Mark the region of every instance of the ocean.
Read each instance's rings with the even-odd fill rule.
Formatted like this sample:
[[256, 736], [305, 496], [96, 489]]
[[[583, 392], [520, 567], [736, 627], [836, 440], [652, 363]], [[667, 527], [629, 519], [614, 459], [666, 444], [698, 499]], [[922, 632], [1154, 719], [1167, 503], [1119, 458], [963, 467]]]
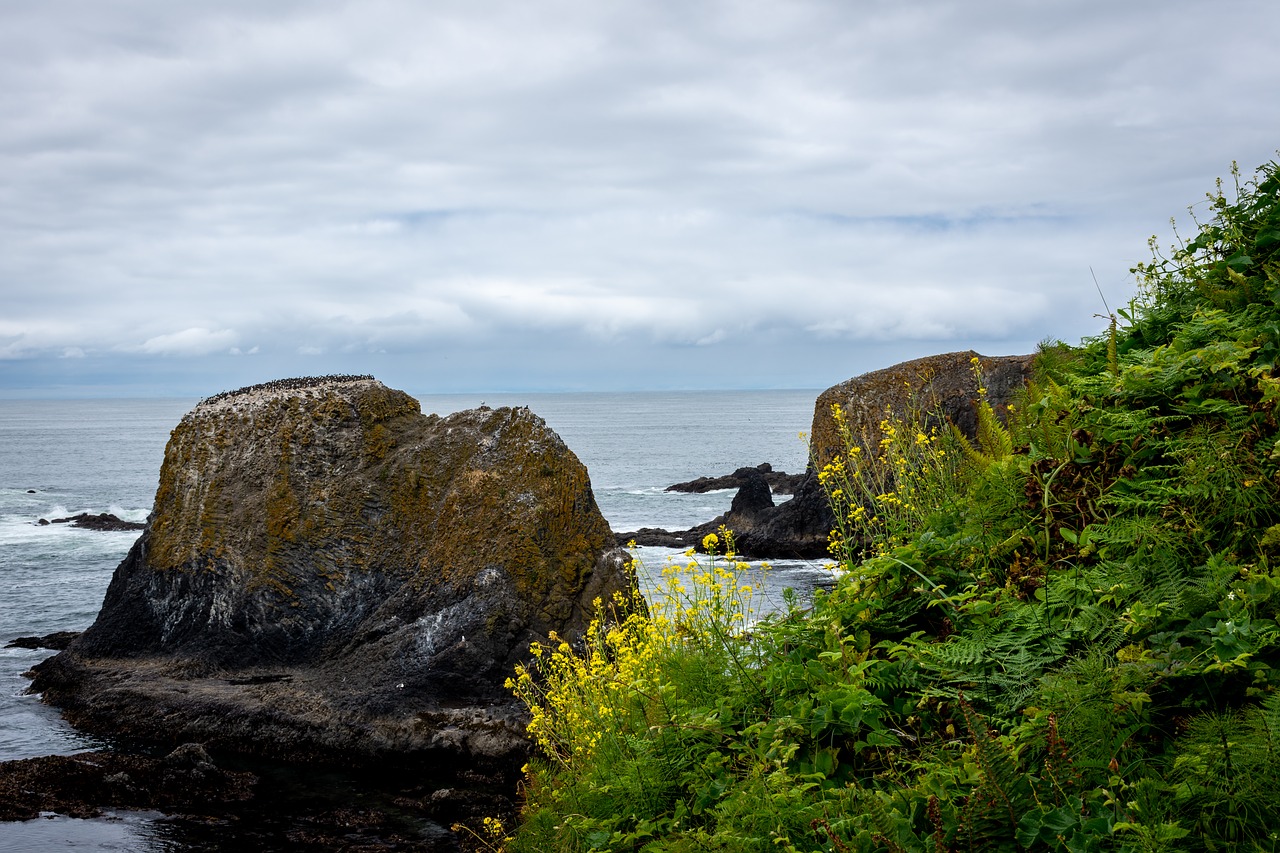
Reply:
[[[113, 570], [139, 535], [135, 532], [107, 533], [36, 522], [82, 513], [110, 512], [126, 520], [144, 521], [150, 509], [169, 432], [196, 400], [152, 399], [144, 400], [0, 401], [0, 646], [17, 637], [84, 629], [94, 620]], [[689, 495], [663, 491], [670, 484], [768, 462], [777, 470], [795, 473], [804, 469], [808, 451], [800, 433], [809, 431], [816, 391], [688, 392], [454, 395], [419, 396], [423, 411], [444, 414], [477, 406], [525, 405], [546, 420], [588, 468], [598, 505], [615, 532], [650, 527], [685, 529], [727, 511], [733, 491]], [[67, 726], [57, 712], [24, 693], [28, 681], [22, 674], [52, 652], [0, 647], [0, 760], [69, 753], [110, 746]], [[64, 850], [192, 851], [220, 849], [187, 839], [175, 839], [156, 816], [125, 815], [114, 821], [78, 821], [62, 818], [0, 825], [0, 850]], [[821, 563], [777, 560], [770, 571], [764, 606], [781, 600], [782, 588], [792, 587], [803, 597], [831, 577]], [[683, 553], [644, 547], [638, 552], [645, 569], [656, 574], [669, 560], [685, 561]]]

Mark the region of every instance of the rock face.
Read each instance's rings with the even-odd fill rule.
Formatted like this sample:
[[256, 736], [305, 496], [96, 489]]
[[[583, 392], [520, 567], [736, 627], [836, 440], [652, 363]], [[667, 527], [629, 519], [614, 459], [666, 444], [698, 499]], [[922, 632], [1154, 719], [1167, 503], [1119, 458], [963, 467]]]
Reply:
[[976, 435], [976, 382], [971, 359], [978, 359], [987, 399], [1002, 419], [1008, 405], [1030, 378], [1034, 355], [994, 357], [982, 356], [972, 351], [943, 354], [914, 360], [858, 376], [824, 391], [816, 401], [810, 438], [811, 458], [819, 469], [844, 450], [831, 411], [834, 404], [840, 405], [854, 434], [863, 436], [864, 447], [875, 449], [881, 436], [878, 425], [887, 416], [899, 420], [909, 419], [913, 414], [941, 414], [970, 438]]
[[446, 761], [518, 761], [525, 749], [520, 710], [502, 685], [531, 642], [553, 631], [572, 636], [589, 618], [593, 600], [630, 587], [629, 571], [594, 500], [586, 470], [558, 437], [527, 409], [479, 409], [442, 417], [421, 415], [417, 401], [366, 376], [273, 382], [205, 400], [183, 418], [168, 442], [152, 515], [142, 536], [115, 572], [97, 621], [61, 654], [37, 667], [34, 687], [79, 726], [177, 743], [188, 741], [287, 758], [357, 762], [432, 754]]

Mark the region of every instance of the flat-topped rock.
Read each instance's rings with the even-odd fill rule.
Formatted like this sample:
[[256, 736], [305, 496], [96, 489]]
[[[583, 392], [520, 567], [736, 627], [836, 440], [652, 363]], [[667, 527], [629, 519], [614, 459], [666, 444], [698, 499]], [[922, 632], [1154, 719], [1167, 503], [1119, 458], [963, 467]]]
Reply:
[[282, 398], [312, 397], [331, 391], [338, 391], [349, 397], [382, 385], [372, 375], [327, 375], [316, 377], [297, 377], [270, 381], [219, 393], [203, 399], [184, 418], [196, 418], [216, 411], [229, 409], [243, 411], [264, 406]]

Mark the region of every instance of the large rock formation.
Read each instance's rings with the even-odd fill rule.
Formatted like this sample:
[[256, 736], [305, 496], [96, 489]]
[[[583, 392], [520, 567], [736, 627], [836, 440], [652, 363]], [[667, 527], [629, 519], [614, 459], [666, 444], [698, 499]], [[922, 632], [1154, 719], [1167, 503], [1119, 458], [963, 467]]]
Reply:
[[531, 642], [553, 630], [570, 636], [588, 620], [593, 601], [629, 587], [629, 572], [596, 505], [585, 468], [543, 421], [525, 409], [478, 409], [443, 417], [421, 415], [416, 400], [365, 376], [272, 382], [205, 400], [181, 420], [168, 442], [152, 515], [142, 536], [115, 572], [97, 621], [63, 653], [39, 666], [34, 687], [81, 727], [177, 743], [188, 741], [290, 758], [352, 762], [423, 756], [503, 764], [523, 755], [522, 713], [502, 685]]
[[977, 380], [973, 360], [977, 359], [987, 400], [1002, 419], [1009, 404], [1030, 378], [1034, 356], [1028, 355], [995, 357], [981, 356], [972, 350], [925, 357], [861, 375], [826, 390], [817, 398], [810, 436], [811, 468], [816, 465], [819, 470], [844, 449], [832, 413], [833, 404], [841, 407], [853, 435], [861, 438], [864, 447], [875, 450], [882, 435], [878, 426], [887, 417], [901, 422], [919, 417], [932, 418], [940, 416], [956, 426], [971, 439], [976, 435]]
[[810, 436], [810, 467], [792, 499], [773, 509], [738, 518], [731, 511], [723, 522], [736, 531], [740, 551], [749, 556], [795, 556], [813, 559], [827, 556], [828, 536], [835, 522], [816, 472], [844, 450], [832, 413], [833, 404], [841, 406], [851, 432], [873, 451], [882, 435], [878, 425], [887, 417], [898, 420], [942, 418], [952, 423], [972, 439], [976, 432], [977, 381], [972, 360], [977, 358], [987, 398], [1000, 417], [1031, 376], [1034, 355], [987, 357], [968, 350], [921, 358], [858, 376], [824, 391], [816, 400]]
[[913, 360], [858, 376], [824, 391], [816, 400], [810, 438], [811, 461], [792, 498], [773, 507], [764, 503], [768, 490], [759, 475], [753, 478], [747, 468], [736, 472], [743, 487], [728, 514], [683, 532], [648, 529], [620, 535], [620, 541], [635, 540], [638, 544], [677, 547], [700, 547], [701, 537], [723, 525], [733, 530], [739, 554], [751, 558], [821, 559], [828, 556], [828, 534], [836, 523], [815, 472], [844, 450], [832, 413], [833, 404], [840, 404], [852, 433], [874, 452], [881, 435], [879, 423], [887, 417], [898, 421], [918, 417], [946, 419], [972, 439], [976, 431], [977, 386], [972, 359], [978, 359], [987, 398], [1000, 417], [1031, 376], [1033, 355], [990, 357], [966, 350]]

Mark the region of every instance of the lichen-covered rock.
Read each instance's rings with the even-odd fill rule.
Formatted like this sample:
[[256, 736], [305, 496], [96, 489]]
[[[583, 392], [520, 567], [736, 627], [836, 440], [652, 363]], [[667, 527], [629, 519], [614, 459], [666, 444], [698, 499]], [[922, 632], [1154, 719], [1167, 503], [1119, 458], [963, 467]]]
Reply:
[[749, 513], [731, 511], [724, 516], [689, 531], [686, 539], [695, 544], [699, 533], [723, 524], [734, 530], [739, 551], [747, 557], [790, 557], [812, 559], [828, 556], [828, 535], [835, 523], [826, 495], [814, 473], [844, 450], [832, 413], [832, 404], [840, 404], [853, 435], [860, 437], [865, 447], [876, 451], [881, 434], [880, 423], [887, 417], [900, 420], [921, 416], [927, 418], [941, 416], [972, 438], [976, 431], [977, 381], [972, 360], [977, 358], [987, 399], [1002, 418], [1010, 402], [1031, 376], [1033, 356], [987, 357], [971, 351], [943, 354], [910, 361], [858, 376], [824, 391], [816, 400], [810, 437], [811, 464], [791, 499], [774, 507], [758, 507]]
[[887, 418], [903, 421], [920, 416], [942, 415], [972, 439], [976, 432], [977, 380], [973, 360], [977, 359], [986, 396], [998, 415], [1003, 417], [1008, 405], [1030, 378], [1034, 355], [991, 357], [965, 351], [924, 357], [858, 376], [824, 391], [816, 400], [810, 439], [811, 458], [819, 469], [844, 450], [832, 413], [832, 406], [837, 404], [842, 408], [852, 433], [861, 437], [865, 446], [875, 450], [882, 435], [878, 425]]
[[443, 417], [421, 414], [417, 401], [366, 376], [270, 383], [205, 400], [181, 420], [168, 442], [152, 515], [144, 533], [114, 575], [97, 621], [62, 654], [39, 667], [34, 687], [82, 726], [294, 757], [358, 760], [392, 754], [436, 751], [497, 760], [518, 755], [524, 748], [519, 711], [502, 685], [531, 642], [553, 631], [571, 635], [588, 621], [594, 600], [629, 588], [630, 574], [594, 499], [586, 470], [561, 440], [527, 409], [477, 409]]

